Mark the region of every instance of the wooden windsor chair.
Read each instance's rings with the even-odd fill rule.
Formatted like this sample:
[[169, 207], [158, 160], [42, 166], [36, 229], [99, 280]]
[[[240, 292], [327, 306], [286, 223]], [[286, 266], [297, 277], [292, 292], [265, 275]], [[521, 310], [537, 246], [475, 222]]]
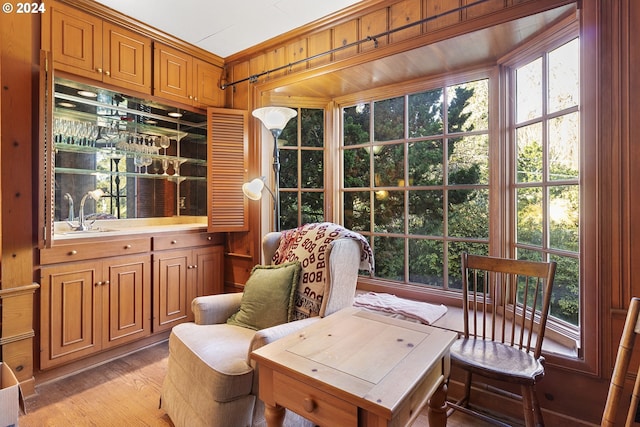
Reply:
[[456, 409], [498, 425], [508, 425], [472, 407], [470, 403], [472, 376], [476, 375], [494, 380], [520, 385], [525, 426], [544, 425], [542, 415], [534, 387], [544, 376], [544, 358], [541, 354], [556, 267], [556, 262], [539, 262], [474, 255], [463, 253], [461, 257], [464, 324], [464, 332], [451, 348], [451, 365], [465, 371], [464, 395], [458, 402], [449, 402], [449, 415]]

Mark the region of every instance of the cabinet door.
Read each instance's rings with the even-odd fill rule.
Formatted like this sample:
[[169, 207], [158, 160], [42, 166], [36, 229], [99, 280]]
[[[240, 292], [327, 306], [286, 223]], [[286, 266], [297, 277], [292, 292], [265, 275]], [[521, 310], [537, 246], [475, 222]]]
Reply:
[[248, 112], [244, 110], [216, 108], [208, 108], [207, 113], [208, 135], [207, 134], [208, 164], [207, 172], [208, 176], [207, 184], [208, 190], [208, 232], [231, 232], [248, 230], [248, 199], [243, 195], [242, 188], [243, 183], [247, 181], [248, 159]]
[[194, 250], [193, 255], [196, 277], [196, 290], [197, 296], [218, 294], [223, 293], [224, 287], [224, 278], [223, 269], [224, 257], [222, 244], [210, 247]]
[[195, 86], [194, 90], [195, 94], [194, 105], [201, 107], [224, 107], [224, 95], [219, 86], [222, 69], [213, 65], [194, 58], [193, 62]]
[[154, 305], [153, 325], [154, 332], [166, 330], [179, 323], [194, 319], [190, 306], [195, 293], [194, 281], [192, 277], [191, 250], [171, 251], [155, 256], [154, 263]]
[[98, 18], [55, 2], [52, 10], [50, 34], [44, 34], [51, 38], [51, 49], [55, 68], [61, 70], [94, 79], [102, 80], [102, 21]]
[[192, 57], [172, 48], [156, 43], [154, 51], [154, 95], [190, 104], [192, 103], [193, 94], [192, 83], [193, 79], [192, 62]]
[[109, 83], [148, 94], [151, 94], [152, 56], [151, 39], [142, 36], [117, 26], [104, 22], [103, 39], [104, 68], [103, 81]]
[[102, 282], [98, 282], [102, 287], [102, 323], [105, 348], [136, 340], [150, 335], [151, 329], [150, 311], [151, 303], [150, 256], [145, 256], [115, 259], [106, 264]]
[[52, 367], [92, 353], [101, 348], [101, 342], [98, 312], [96, 308], [99, 300], [99, 287], [100, 263], [81, 263], [68, 265], [49, 267], [41, 269], [41, 350], [40, 365], [42, 369]]

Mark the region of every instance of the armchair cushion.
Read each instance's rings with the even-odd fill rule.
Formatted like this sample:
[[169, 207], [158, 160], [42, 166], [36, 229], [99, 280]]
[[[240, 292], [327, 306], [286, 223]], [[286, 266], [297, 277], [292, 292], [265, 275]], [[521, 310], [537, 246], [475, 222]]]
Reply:
[[255, 330], [264, 329], [290, 321], [293, 315], [294, 297], [301, 267], [298, 260], [277, 265], [258, 265], [254, 267], [248, 280], [245, 285], [241, 301], [240, 309], [227, 320], [228, 324], [240, 326]]

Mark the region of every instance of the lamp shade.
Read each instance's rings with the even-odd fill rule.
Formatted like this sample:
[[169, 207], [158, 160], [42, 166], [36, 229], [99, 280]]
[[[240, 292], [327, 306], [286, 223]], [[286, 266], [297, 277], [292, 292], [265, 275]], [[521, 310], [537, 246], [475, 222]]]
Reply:
[[98, 201], [104, 194], [103, 190], [99, 189], [95, 189], [95, 190], [90, 191], [86, 194], [96, 201]]
[[284, 129], [289, 120], [297, 115], [297, 111], [293, 109], [284, 107], [265, 107], [256, 109], [252, 113], [252, 115], [260, 120], [268, 130], [274, 130], [272, 129], [280, 130]]
[[241, 189], [246, 197], [252, 200], [257, 200], [261, 199], [262, 195], [262, 191], [264, 187], [264, 181], [260, 178], [256, 178], [251, 181], [243, 184]]

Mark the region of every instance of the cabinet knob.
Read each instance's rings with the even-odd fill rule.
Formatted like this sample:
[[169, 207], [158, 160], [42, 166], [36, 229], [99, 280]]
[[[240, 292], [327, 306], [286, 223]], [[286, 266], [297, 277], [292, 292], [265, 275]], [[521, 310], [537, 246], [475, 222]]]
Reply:
[[103, 69], [101, 68], [97, 68], [97, 72], [99, 73], [103, 73]]
[[109, 282], [111, 281], [107, 280], [103, 282], [103, 285], [108, 285], [111, 283]]
[[193, 96], [191, 95], [189, 95], [189, 99], [193, 99]]
[[94, 286], [96, 287], [101, 286], [102, 286], [103, 282], [101, 281], [97, 281], [99, 282], [96, 282]]
[[177, 244], [177, 240], [173, 240], [172, 239], [171, 244]]
[[105, 74], [108, 76], [110, 76], [110, 71], [105, 71]]
[[77, 254], [77, 250], [71, 250], [68, 254], [72, 256], [72, 255], [76, 255]]
[[211, 241], [212, 239], [211, 235], [210, 237], [209, 235], [207, 238], [208, 241]]
[[311, 413], [312, 412], [316, 409], [317, 406], [315, 401], [310, 397], [306, 397], [303, 402], [303, 406], [306, 411]]
[[124, 249], [131, 249], [132, 246], [129, 244], [128, 244], [124, 246]]

